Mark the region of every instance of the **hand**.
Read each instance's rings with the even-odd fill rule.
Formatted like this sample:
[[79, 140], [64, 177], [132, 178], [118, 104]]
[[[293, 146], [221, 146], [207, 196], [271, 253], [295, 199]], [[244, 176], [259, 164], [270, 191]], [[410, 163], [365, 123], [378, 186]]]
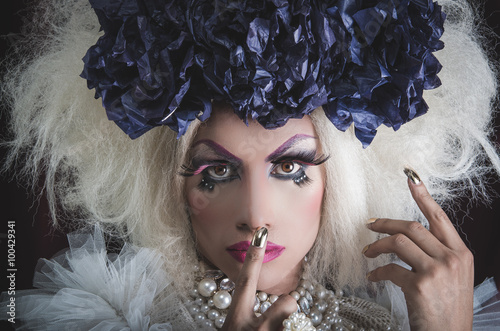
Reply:
[[368, 257], [372, 258], [385, 253], [395, 253], [403, 261], [412, 267], [412, 271], [395, 264], [391, 264], [377, 268], [366, 275], [368, 280], [376, 282], [383, 280], [391, 281], [402, 289], [407, 303], [411, 330], [471, 330], [473, 317], [473, 256], [461, 239], [446, 214], [432, 198], [424, 185], [416, 175], [416, 180], [408, 179], [408, 184], [413, 198], [428, 221], [430, 226], [429, 230], [417, 222], [412, 222], [390, 219], [379, 219], [367, 225], [374, 232], [390, 234], [364, 248], [364, 254]]
[[243, 266], [236, 282], [232, 302], [222, 330], [229, 330], [233, 331], [246, 330], [281, 330], [283, 321], [291, 314], [297, 310], [297, 303], [290, 295], [281, 295], [277, 301], [264, 313], [260, 317], [255, 316], [253, 309], [255, 302], [255, 296], [257, 289], [257, 284], [259, 275], [263, 261], [267, 239], [267, 229], [259, 228], [254, 235], [254, 239], [247, 252]]

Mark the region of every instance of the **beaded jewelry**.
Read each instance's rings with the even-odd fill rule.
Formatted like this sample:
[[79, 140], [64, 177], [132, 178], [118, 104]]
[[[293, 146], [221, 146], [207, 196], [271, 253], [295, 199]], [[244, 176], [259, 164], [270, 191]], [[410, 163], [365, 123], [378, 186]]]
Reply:
[[[297, 289], [289, 293], [297, 302], [297, 311], [283, 321], [284, 330], [300, 330], [304, 331], [315, 330], [321, 331], [341, 328], [349, 330], [365, 328], [379, 330], [392, 330], [393, 326], [389, 312], [379, 305], [351, 296], [347, 298], [341, 290], [335, 292], [325, 288], [320, 284], [302, 278]], [[199, 277], [197, 286], [193, 289], [190, 301], [185, 304], [195, 321], [200, 327], [220, 329], [224, 324], [232, 299], [232, 293], [236, 285], [219, 270], [207, 270]], [[259, 317], [277, 300], [279, 296], [260, 291], [255, 294], [254, 314]]]

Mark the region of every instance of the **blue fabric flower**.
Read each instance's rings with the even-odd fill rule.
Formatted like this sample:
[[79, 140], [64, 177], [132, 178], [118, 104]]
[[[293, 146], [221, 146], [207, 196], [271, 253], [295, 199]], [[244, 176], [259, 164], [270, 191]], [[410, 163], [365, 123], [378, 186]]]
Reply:
[[230, 103], [237, 115], [245, 121], [250, 117], [267, 128], [281, 127], [291, 118], [301, 118], [321, 105], [332, 123], [342, 132], [354, 124], [356, 135], [365, 148], [371, 143], [379, 126], [383, 124], [397, 129], [403, 124], [427, 111], [428, 107], [422, 97], [423, 90], [437, 88], [440, 84], [437, 74], [442, 67], [432, 53], [442, 48], [441, 38], [445, 16], [438, 4], [427, 0], [333, 0], [329, 1], [301, 0], [292, 1], [276, 0], [196, 0], [186, 1], [164, 0], [89, 0], [105, 33], [86, 54], [82, 76], [88, 80], [88, 87], [96, 89], [96, 98], [101, 97], [109, 119], [113, 121], [132, 138], [138, 137], [155, 126], [166, 125], [182, 135], [194, 119], [206, 120], [210, 116], [213, 100], [222, 100]]

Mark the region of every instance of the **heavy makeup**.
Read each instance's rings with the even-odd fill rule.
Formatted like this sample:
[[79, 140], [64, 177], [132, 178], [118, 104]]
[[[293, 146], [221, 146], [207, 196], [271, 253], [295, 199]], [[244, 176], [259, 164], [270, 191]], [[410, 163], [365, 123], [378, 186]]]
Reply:
[[300, 279], [304, 258], [313, 245], [319, 230], [325, 178], [322, 164], [328, 158], [321, 153], [320, 143], [310, 119], [307, 115], [302, 119], [292, 119], [285, 126], [272, 130], [267, 130], [257, 123], [250, 120], [248, 127], [227, 105], [215, 108], [211, 118], [198, 129], [182, 172], [185, 177], [185, 196], [189, 206], [190, 217], [198, 251], [210, 266], [220, 269], [232, 280], [236, 280], [243, 264], [253, 233], [260, 227], [268, 227], [269, 233], [265, 256], [258, 283], [258, 290], [276, 294], [287, 293], [295, 289]]

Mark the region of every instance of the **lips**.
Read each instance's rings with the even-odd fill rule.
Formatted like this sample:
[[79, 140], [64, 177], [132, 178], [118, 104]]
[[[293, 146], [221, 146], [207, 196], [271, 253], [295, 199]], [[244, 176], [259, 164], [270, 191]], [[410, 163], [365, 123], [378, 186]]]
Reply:
[[[247, 250], [250, 246], [250, 241], [242, 241], [227, 247], [226, 251], [236, 260], [241, 263], [243, 263], [245, 259]], [[281, 255], [285, 249], [285, 247], [276, 244], [268, 241], [267, 244], [264, 258], [263, 263], [271, 261], [275, 259]]]

